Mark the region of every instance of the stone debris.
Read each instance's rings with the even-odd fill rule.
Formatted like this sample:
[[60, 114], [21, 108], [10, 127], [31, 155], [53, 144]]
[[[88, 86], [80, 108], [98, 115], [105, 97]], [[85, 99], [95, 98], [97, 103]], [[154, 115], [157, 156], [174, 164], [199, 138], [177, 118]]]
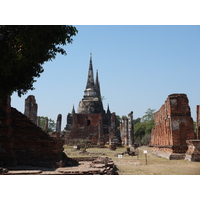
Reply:
[[197, 140], [188, 140], [186, 141], [188, 145], [188, 149], [186, 153], [185, 160], [192, 161], [196, 161], [200, 162], [200, 140], [196, 139]]
[[12, 170], [5, 169], [0, 170], [1, 174], [6, 175], [113, 175], [117, 174], [116, 169], [114, 163], [111, 158], [105, 157], [82, 157], [72, 159], [77, 159], [77, 161], [80, 161], [78, 166], [66, 167], [62, 167], [52, 170], [54, 169], [40, 169], [40, 170], [36, 168], [27, 167], [27, 171], [24, 166], [22, 170], [18, 169], [10, 169]]

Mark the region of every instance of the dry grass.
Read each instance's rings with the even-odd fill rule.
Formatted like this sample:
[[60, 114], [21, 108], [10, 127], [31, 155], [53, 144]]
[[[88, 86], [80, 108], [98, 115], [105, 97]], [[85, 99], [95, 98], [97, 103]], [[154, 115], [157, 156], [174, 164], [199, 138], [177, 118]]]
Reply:
[[[113, 160], [115, 164], [118, 169], [118, 174], [121, 175], [200, 175], [200, 162], [191, 162], [183, 160], [169, 160], [164, 158], [160, 158], [156, 156], [151, 153], [152, 149], [153, 148], [147, 147], [140, 147], [139, 150], [139, 157], [137, 156], [133, 156], [123, 155], [123, 157], [118, 159], [117, 154], [123, 152], [127, 149], [125, 148], [116, 148], [118, 149], [114, 151], [107, 149], [109, 148], [90, 148], [86, 151], [92, 154], [89, 156], [97, 156], [101, 154], [109, 157]], [[89, 155], [84, 155], [78, 154], [81, 152], [79, 151], [73, 151], [73, 149], [74, 148], [65, 146], [65, 150], [66, 154], [70, 157], [74, 157], [87, 156]], [[147, 159], [147, 166], [145, 156], [143, 152], [143, 150], [148, 150]]]

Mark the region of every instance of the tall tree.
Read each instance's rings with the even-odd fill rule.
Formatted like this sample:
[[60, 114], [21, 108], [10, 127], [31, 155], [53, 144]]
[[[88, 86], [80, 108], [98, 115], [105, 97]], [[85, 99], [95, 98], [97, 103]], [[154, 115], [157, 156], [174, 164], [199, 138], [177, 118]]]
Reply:
[[148, 144], [150, 141], [151, 136], [150, 138], [151, 131], [154, 126], [154, 117], [155, 109], [150, 109], [149, 107], [145, 113], [145, 115], [141, 118], [137, 118], [139, 119], [134, 120], [135, 139], [136, 143]]
[[4, 26], [0, 26], [0, 57], [1, 55], [0, 64], [0, 83], [1, 87], [0, 92], [0, 100], [10, 95], [14, 92], [17, 92], [19, 97], [24, 94], [29, 90], [34, 90], [33, 84], [36, 80], [33, 78], [39, 77], [44, 70], [42, 66], [45, 62], [51, 60], [55, 58], [57, 53], [61, 53], [63, 55], [67, 54], [65, 50], [59, 46], [64, 45], [73, 41], [72, 36], [76, 35], [78, 31], [74, 26], [58, 25], [47, 26], [41, 25], [39, 26], [35, 25], [27, 26], [29, 25], [12, 26], [8, 25], [8, 26], [2, 25]]
[[145, 111], [145, 115], [142, 117], [141, 121], [146, 122], [147, 122], [154, 119], [154, 117], [155, 109], [152, 109], [148, 108], [146, 112]]

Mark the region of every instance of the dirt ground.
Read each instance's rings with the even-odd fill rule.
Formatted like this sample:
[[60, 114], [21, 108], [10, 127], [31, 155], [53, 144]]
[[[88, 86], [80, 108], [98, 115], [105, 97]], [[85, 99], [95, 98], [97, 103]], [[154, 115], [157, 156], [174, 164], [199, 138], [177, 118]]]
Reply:
[[[70, 157], [78, 157], [85, 156], [83, 157], [94, 156], [106, 156], [111, 158], [114, 162], [118, 170], [117, 171], [119, 175], [200, 175], [200, 162], [191, 162], [183, 160], [170, 160], [162, 158], [156, 156], [151, 153], [154, 148], [143, 146], [138, 148], [139, 154], [136, 156], [122, 155], [122, 157], [118, 159], [118, 155], [126, 151], [126, 147], [119, 147], [114, 151], [107, 148], [88, 148], [84, 154], [79, 150], [75, 150], [70, 146], [64, 146], [66, 154]], [[144, 150], [147, 150], [147, 155], [145, 158]]]

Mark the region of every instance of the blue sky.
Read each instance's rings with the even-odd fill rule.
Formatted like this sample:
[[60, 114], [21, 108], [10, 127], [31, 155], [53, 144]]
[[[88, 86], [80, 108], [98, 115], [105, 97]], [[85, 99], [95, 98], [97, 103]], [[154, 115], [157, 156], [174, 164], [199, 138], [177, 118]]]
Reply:
[[67, 56], [57, 55], [55, 60], [44, 63], [44, 72], [34, 85], [35, 90], [29, 92], [20, 98], [14, 93], [12, 97], [12, 106], [24, 113], [24, 102], [28, 95], [35, 95], [38, 106], [38, 116], [47, 116], [55, 121], [58, 114], [62, 114], [62, 129], [66, 124], [67, 113], [71, 112], [73, 104], [77, 112], [79, 102], [83, 97], [84, 90], [86, 85], [89, 63], [90, 51], [92, 54], [94, 73], [98, 68], [102, 96], [106, 98], [103, 102], [105, 110], [109, 102], [111, 112], [116, 112], [117, 115], [127, 115], [130, 111], [134, 111], [134, 118], [142, 117], [148, 108], [154, 109], [158, 110], [162, 105], [168, 96], [173, 93], [185, 93], [188, 97], [193, 119], [196, 120], [196, 105], [200, 104], [199, 80], [200, 68], [200, 26], [152, 26], [118, 25], [114, 26], [108, 25], [103, 26], [97, 25], [81, 25], [76, 27], [79, 31], [72, 44], [64, 46], [67, 52]]

